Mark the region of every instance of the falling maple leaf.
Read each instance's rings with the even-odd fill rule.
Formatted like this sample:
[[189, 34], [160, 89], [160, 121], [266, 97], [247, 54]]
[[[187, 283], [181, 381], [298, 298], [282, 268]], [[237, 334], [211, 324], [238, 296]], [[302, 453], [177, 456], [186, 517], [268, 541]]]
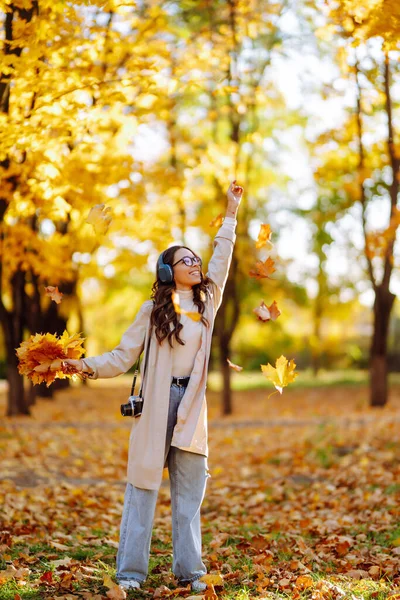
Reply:
[[109, 207], [105, 207], [105, 204], [98, 204], [91, 208], [87, 218], [86, 222], [92, 225], [94, 229], [96, 234], [105, 234], [107, 231], [112, 220], [112, 209]]
[[186, 315], [186, 316], [194, 321], [200, 321], [202, 316], [200, 312], [195, 312], [187, 311], [180, 306], [180, 300], [179, 295], [177, 292], [173, 292], [172, 295], [172, 300], [175, 311], [177, 314], [181, 314]]
[[256, 241], [256, 248], [260, 248], [265, 247], [269, 250], [273, 249], [273, 245], [270, 239], [272, 234], [271, 229], [269, 224], [261, 224], [260, 231], [258, 237]]
[[274, 266], [275, 262], [269, 256], [264, 262], [260, 261], [256, 261], [255, 270], [248, 271], [250, 276], [258, 279], [267, 278], [276, 270]]
[[210, 227], [219, 227], [222, 225], [223, 221], [223, 214], [221, 213], [216, 216], [209, 224]]
[[294, 381], [298, 374], [294, 371], [296, 366], [293, 359], [289, 361], [282, 355], [276, 361], [276, 366], [274, 367], [268, 363], [267, 365], [261, 365], [261, 369], [267, 379], [271, 381], [279, 392], [282, 394], [283, 388]]
[[233, 369], [238, 372], [242, 371], [243, 369], [244, 368], [233, 363], [227, 357], [227, 360], [229, 367]]
[[257, 316], [259, 320], [263, 321], [276, 320], [281, 313], [275, 300], [269, 307], [262, 301], [259, 307], [252, 310]]
[[269, 307], [268, 306], [271, 317], [271, 319], [274, 321], [280, 316], [281, 312], [278, 307], [276, 301], [274, 301]]
[[46, 382], [47, 388], [57, 378], [63, 379], [69, 378], [74, 374], [65, 369], [62, 361], [67, 358], [72, 359], [78, 359], [86, 352], [82, 345], [86, 339], [80, 337], [80, 334], [69, 335], [66, 330], [59, 339], [55, 334], [48, 333], [31, 335], [29, 339], [25, 341], [16, 349], [16, 353], [19, 360], [18, 369], [20, 374], [25, 375], [35, 384]]
[[62, 300], [63, 295], [64, 294], [59, 291], [58, 286], [46, 286], [45, 289], [46, 295], [52, 299], [50, 300], [52, 300], [58, 304], [60, 304]]

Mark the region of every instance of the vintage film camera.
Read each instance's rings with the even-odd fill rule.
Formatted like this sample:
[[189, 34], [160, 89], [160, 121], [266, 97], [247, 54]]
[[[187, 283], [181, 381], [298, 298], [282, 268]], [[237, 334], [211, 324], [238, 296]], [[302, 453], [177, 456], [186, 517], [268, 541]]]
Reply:
[[127, 403], [121, 405], [121, 412], [122, 416], [129, 416], [138, 417], [142, 414], [143, 404], [143, 398], [139, 395], [140, 396], [131, 395], [128, 399]]

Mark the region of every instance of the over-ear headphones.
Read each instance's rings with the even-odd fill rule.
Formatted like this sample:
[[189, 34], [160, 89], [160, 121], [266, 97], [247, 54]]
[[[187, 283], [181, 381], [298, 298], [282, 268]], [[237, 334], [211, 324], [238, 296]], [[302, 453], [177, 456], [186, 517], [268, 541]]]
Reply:
[[163, 284], [167, 284], [172, 283], [174, 279], [172, 266], [163, 262], [164, 251], [159, 257], [157, 263], [157, 275], [160, 280]]

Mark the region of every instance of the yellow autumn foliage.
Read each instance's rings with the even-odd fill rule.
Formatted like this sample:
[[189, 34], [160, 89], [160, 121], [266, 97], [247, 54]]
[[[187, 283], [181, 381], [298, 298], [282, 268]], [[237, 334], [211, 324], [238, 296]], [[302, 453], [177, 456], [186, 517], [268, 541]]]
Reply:
[[62, 369], [62, 359], [78, 359], [86, 352], [82, 345], [86, 339], [80, 337], [80, 334], [69, 335], [65, 330], [61, 337], [48, 333], [31, 335], [29, 339], [23, 342], [16, 351], [17, 356], [19, 360], [18, 370], [21, 375], [25, 375], [35, 384], [46, 383], [47, 387], [57, 378], [63, 379], [67, 378], [71, 378], [71, 375], [64, 373]]

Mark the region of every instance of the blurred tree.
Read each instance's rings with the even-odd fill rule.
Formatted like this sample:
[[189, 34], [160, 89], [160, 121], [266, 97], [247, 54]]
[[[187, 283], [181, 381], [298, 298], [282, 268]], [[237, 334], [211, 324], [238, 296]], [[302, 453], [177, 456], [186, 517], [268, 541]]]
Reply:
[[175, 18], [191, 32], [191, 44], [185, 46], [185, 69], [193, 63], [193, 88], [191, 100], [202, 110], [200, 120], [192, 120], [192, 144], [201, 157], [196, 167], [196, 174], [201, 185], [198, 195], [198, 213], [192, 224], [199, 226], [209, 235], [211, 217], [224, 212], [226, 191], [230, 181], [235, 178], [246, 188], [238, 216], [237, 240], [223, 301], [217, 316], [214, 333], [217, 343], [219, 367], [223, 376], [222, 414], [232, 413], [230, 374], [227, 358], [231, 355], [231, 342], [239, 320], [243, 299], [250, 290], [262, 287], [250, 279], [248, 272], [257, 258], [249, 228], [260, 207], [264, 208], [268, 186], [278, 178], [269, 164], [268, 153], [263, 144], [265, 139], [278, 134], [274, 133], [291, 115], [283, 115], [283, 100], [267, 73], [274, 52], [280, 50], [281, 40], [278, 22], [285, 5], [282, 1], [269, 6], [260, 1], [222, 0], [215, 2], [204, 0], [201, 4], [204, 11], [199, 11], [199, 2], [181, 1]]
[[[350, 87], [354, 90], [354, 104], [341, 128], [327, 131], [316, 140], [314, 155], [319, 164], [315, 174], [319, 185], [329, 192], [331, 199], [338, 195], [343, 206], [351, 208], [356, 202], [361, 206], [361, 224], [364, 240], [364, 258], [367, 272], [374, 294], [374, 327], [370, 352], [371, 406], [384, 406], [387, 401], [387, 343], [389, 322], [395, 296], [390, 290], [392, 272], [396, 266], [394, 252], [396, 234], [400, 220], [397, 206], [400, 178], [399, 144], [395, 130], [394, 110], [398, 110], [398, 104], [394, 102], [394, 90], [399, 73], [396, 46], [395, 30], [390, 19], [377, 20], [376, 2], [365, 5], [358, 2], [328, 3], [329, 11], [327, 23], [316, 32], [323, 41], [334, 45], [337, 62]], [[380, 218], [387, 214], [387, 224], [383, 228], [376, 225], [378, 212]], [[398, 18], [398, 10], [392, 5], [394, 19]]]
[[[111, 6], [104, 12], [93, 3], [90, 9], [67, 5], [63, 2], [28, 2], [2, 2], [0, 6], [4, 21], [4, 38], [1, 45], [2, 71], [0, 78], [1, 125], [0, 152], [1, 190], [0, 194], [1, 254], [0, 320], [5, 334], [9, 390], [7, 414], [29, 414], [29, 401], [24, 392], [22, 378], [18, 375], [15, 349], [22, 342], [25, 330], [58, 329], [62, 320], [68, 317], [53, 306], [48, 311], [48, 298], [44, 298], [44, 286], [48, 284], [76, 288], [80, 270], [97, 272], [97, 263], [88, 264], [87, 257], [114, 250], [116, 234], [130, 236], [130, 252], [133, 262], [137, 256], [132, 240], [171, 238], [170, 223], [152, 206], [139, 218], [144, 203], [140, 163], [133, 159], [131, 147], [138, 124], [151, 116], [153, 97], [149, 90], [157, 90], [157, 80], [164, 54], [157, 27], [163, 20], [163, 12], [155, 7], [141, 20], [132, 8]], [[96, 204], [107, 204], [114, 208], [113, 222], [108, 236], [98, 237], [85, 221], [91, 207]], [[160, 66], [153, 65], [158, 51]], [[121, 27], [122, 22], [129, 23], [129, 27]]]

